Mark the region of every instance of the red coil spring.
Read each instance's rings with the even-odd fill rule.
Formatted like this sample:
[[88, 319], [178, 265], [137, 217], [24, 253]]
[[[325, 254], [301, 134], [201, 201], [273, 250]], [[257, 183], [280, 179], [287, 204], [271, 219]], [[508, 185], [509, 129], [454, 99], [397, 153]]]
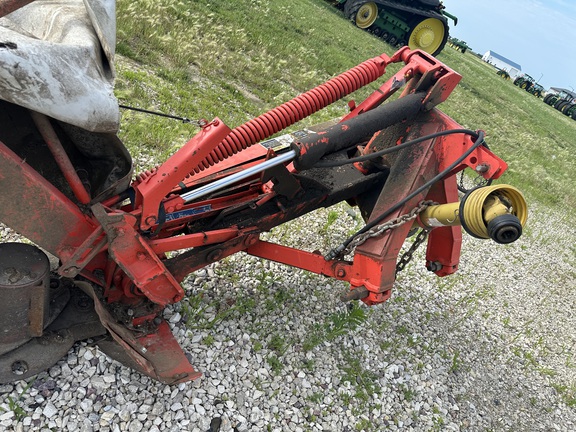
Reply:
[[134, 187], [141, 183], [145, 181], [153, 175], [158, 169], [158, 165], [150, 170], [145, 170], [141, 173], [137, 174], [132, 182], [131, 186]]
[[263, 114], [232, 130], [230, 134], [215, 148], [209, 154], [193, 172], [197, 173], [227, 158], [252, 145], [265, 139], [340, 99], [345, 96], [374, 81], [384, 74], [387, 63], [385, 56], [381, 56], [366, 61], [319, 86]]

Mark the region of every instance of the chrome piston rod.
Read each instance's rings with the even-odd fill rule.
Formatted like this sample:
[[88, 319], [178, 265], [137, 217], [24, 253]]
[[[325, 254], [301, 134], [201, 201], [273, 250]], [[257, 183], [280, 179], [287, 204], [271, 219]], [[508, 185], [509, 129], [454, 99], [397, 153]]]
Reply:
[[295, 151], [291, 150], [266, 161], [224, 178], [218, 180], [194, 190], [181, 195], [181, 197], [186, 203], [205, 196], [227, 187], [237, 182], [250, 177], [265, 170], [292, 160], [294, 159], [296, 155]]

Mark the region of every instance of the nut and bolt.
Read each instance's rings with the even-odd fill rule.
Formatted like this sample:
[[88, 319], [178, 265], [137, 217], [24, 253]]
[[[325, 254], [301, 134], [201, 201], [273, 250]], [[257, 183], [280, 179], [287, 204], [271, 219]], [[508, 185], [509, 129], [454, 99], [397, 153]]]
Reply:
[[220, 249], [214, 249], [206, 255], [206, 259], [208, 262], [212, 262], [218, 260], [222, 255], [222, 250]]

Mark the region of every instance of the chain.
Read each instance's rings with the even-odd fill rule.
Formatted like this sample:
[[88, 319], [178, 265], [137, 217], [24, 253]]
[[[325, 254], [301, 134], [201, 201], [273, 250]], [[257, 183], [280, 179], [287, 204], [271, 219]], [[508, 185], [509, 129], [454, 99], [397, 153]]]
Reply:
[[465, 176], [464, 171], [465, 170], [461, 171], [458, 186], [460, 191], [465, 193], [477, 187], [480, 187], [488, 185], [491, 183], [491, 179], [486, 179], [482, 176], [480, 172], [478, 174], [472, 181], [473, 185], [472, 188], [469, 188], [464, 184], [465, 180]]
[[423, 211], [428, 207], [432, 205], [436, 205], [438, 203], [431, 201], [422, 201], [408, 213], [376, 226], [366, 232], [355, 237], [343, 251], [343, 255], [351, 254], [358, 246], [362, 244], [370, 238], [379, 236], [386, 231], [400, 226], [410, 221], [412, 221]]
[[402, 256], [397, 263], [396, 268], [396, 274], [402, 271], [411, 260], [414, 253], [417, 249], [426, 239], [428, 235], [429, 231], [424, 229], [422, 229], [417, 235], [414, 241], [410, 247]]

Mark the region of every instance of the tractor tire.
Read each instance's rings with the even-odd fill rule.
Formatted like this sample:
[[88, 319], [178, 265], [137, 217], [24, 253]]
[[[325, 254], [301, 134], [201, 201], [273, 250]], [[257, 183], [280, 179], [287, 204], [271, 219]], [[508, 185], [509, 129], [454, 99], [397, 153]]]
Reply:
[[554, 104], [554, 108], [559, 110], [560, 109], [560, 105], [566, 101], [562, 99], [558, 99]]
[[441, 52], [448, 40], [448, 29], [445, 23], [436, 18], [430, 17], [428, 18], [415, 20], [410, 25], [410, 29], [406, 37], [407, 39], [407, 43], [411, 50], [420, 49], [434, 56]]
[[525, 89], [526, 89], [530, 86], [528, 86], [528, 83], [529, 82], [525, 81], [520, 85], [520, 88]]
[[543, 100], [544, 103], [548, 104], [548, 101], [551, 99], [552, 95], [548, 94], [550, 95], [546, 95]]
[[550, 96], [546, 102], [548, 105], [553, 106], [554, 106], [557, 100], [557, 99], [556, 95], [552, 95], [554, 94], [550, 95], [548, 96]]
[[576, 111], [575, 106], [576, 108], [576, 104], [573, 103], [569, 103], [563, 107], [561, 111], [562, 112], [567, 116], [569, 116], [570, 117], [574, 111]]
[[572, 112], [571, 117], [572, 119], [576, 120], [576, 109]]
[[570, 103], [567, 101], [561, 101], [556, 108], [559, 111], [563, 113], [564, 112], [563, 109]]
[[562, 113], [567, 115], [566, 113], [568, 109], [572, 107], [573, 104], [571, 102], [567, 102], [563, 104], [562, 103], [559, 109]]
[[372, 2], [361, 2], [347, 1], [344, 7], [344, 15], [353, 22], [354, 22], [356, 26], [362, 29], [367, 29], [372, 26], [378, 17], [378, 7], [376, 3]]

